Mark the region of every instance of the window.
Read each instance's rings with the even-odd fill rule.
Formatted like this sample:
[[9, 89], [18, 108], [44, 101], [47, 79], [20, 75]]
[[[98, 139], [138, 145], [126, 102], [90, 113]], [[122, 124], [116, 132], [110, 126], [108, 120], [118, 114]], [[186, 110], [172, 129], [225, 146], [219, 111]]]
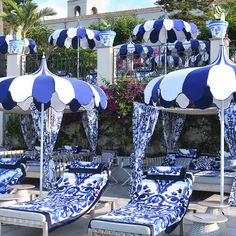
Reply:
[[96, 7], [93, 7], [91, 11], [91, 12], [93, 15], [98, 13], [98, 11]]
[[81, 10], [80, 6], [76, 6], [74, 9], [74, 12], [75, 16], [80, 16], [81, 14]]

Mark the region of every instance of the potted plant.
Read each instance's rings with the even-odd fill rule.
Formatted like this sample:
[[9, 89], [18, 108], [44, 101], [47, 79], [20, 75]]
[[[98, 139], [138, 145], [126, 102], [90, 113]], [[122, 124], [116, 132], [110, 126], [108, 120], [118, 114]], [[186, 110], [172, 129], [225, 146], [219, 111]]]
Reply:
[[214, 20], [211, 20], [207, 22], [208, 26], [210, 29], [212, 34], [212, 38], [224, 38], [225, 36], [228, 25], [228, 23], [225, 19], [226, 16], [228, 12], [222, 7], [218, 5], [212, 4], [213, 8], [213, 11], [209, 14], [214, 17]]
[[25, 1], [5, 0], [1, 0], [3, 3], [3, 10], [0, 14], [0, 18], [1, 17], [11, 26], [11, 30], [17, 33], [13, 41], [9, 42], [10, 46], [9, 47], [9, 53], [17, 54], [21, 54], [24, 52], [24, 48], [26, 48], [25, 43], [28, 34], [32, 28], [41, 24], [41, 21], [44, 16], [52, 16], [57, 13], [51, 8], [47, 8], [39, 9], [37, 4], [32, 1]]
[[15, 39], [10, 40], [9, 43], [9, 53], [12, 54], [23, 54], [24, 48], [24, 41], [22, 35], [22, 26], [18, 26], [17, 29], [16, 36], [15, 34]]
[[111, 24], [106, 21], [105, 19], [101, 19], [99, 23], [99, 27], [101, 31], [100, 34], [100, 38], [102, 46], [112, 46], [114, 41], [115, 35], [116, 37], [116, 32], [112, 30], [112, 28]]

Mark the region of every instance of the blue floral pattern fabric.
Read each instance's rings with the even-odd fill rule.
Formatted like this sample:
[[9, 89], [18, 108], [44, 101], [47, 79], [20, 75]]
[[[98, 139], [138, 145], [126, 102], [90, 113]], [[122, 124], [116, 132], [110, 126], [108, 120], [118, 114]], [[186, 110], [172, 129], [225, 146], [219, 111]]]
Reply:
[[[50, 189], [56, 181], [56, 175], [55, 164], [52, 158], [53, 149], [56, 142], [57, 137], [60, 127], [63, 115], [63, 113], [61, 112], [56, 112], [54, 109], [50, 108], [45, 111], [44, 110], [44, 115], [43, 146], [44, 148], [43, 153], [44, 157], [43, 168], [43, 187], [47, 189]], [[40, 139], [41, 125], [41, 112], [38, 111], [34, 105], [31, 109], [32, 116], [34, 124], [35, 129], [38, 135], [39, 141]]]
[[14, 157], [10, 158], [0, 158], [0, 194], [9, 193], [12, 191], [11, 185], [17, 184], [20, 181], [24, 178], [26, 174], [25, 171], [25, 167], [22, 163], [24, 162], [22, 158], [16, 157]]
[[164, 175], [162, 176], [170, 175], [174, 176], [178, 176], [182, 173], [181, 172], [182, 169], [178, 167], [174, 167], [160, 166], [154, 166], [156, 167], [152, 167], [148, 169], [147, 174]]
[[176, 144], [179, 138], [181, 133], [186, 119], [186, 115], [181, 114], [173, 113], [162, 111], [162, 120], [163, 128], [164, 142], [166, 150], [167, 153], [172, 152], [174, 151]]
[[92, 156], [96, 156], [96, 151], [98, 136], [98, 110], [96, 109], [92, 109], [94, 110], [90, 110], [83, 112], [82, 118], [82, 122], [85, 130], [86, 135], [92, 150]]
[[[224, 137], [227, 144], [230, 152], [233, 157], [236, 157], [236, 104], [232, 103], [229, 107], [224, 110]], [[220, 120], [220, 109], [218, 109], [219, 118]]]
[[20, 115], [20, 120], [21, 128], [23, 136], [25, 143], [29, 150], [30, 149], [31, 149], [37, 138], [37, 133], [34, 128], [33, 126], [32, 117], [31, 115]]
[[164, 163], [163, 161], [162, 166], [174, 166], [176, 162], [176, 160], [175, 153], [169, 153], [165, 156]]
[[18, 167], [20, 164], [24, 162], [24, 160], [22, 158], [15, 156], [11, 157], [1, 157], [0, 160], [0, 166], [2, 167], [6, 167], [7, 165], [7, 167], [11, 166], [15, 167], [14, 166]]
[[148, 144], [154, 131], [157, 120], [158, 120], [159, 112], [158, 108], [153, 106], [149, 106], [141, 103], [135, 103], [137, 102], [134, 103], [132, 123], [133, 135], [134, 155], [135, 156], [131, 159], [135, 161], [130, 163], [133, 168], [131, 179], [131, 184], [129, 190], [129, 194], [132, 196], [135, 192], [139, 190], [141, 186], [142, 170], [142, 158], [144, 157], [147, 144]]
[[[121, 208], [112, 211], [112, 212], [97, 217], [94, 219], [98, 220], [131, 224], [140, 224], [148, 226], [151, 230], [153, 236], [157, 236], [161, 233], [169, 230], [169, 228], [180, 221], [186, 213], [192, 191], [192, 175], [186, 175], [185, 179], [181, 181], [180, 180], [150, 179], [144, 178], [139, 192], [136, 192], [128, 204]], [[153, 168], [149, 171], [153, 174], [165, 174], [165, 170], [171, 175], [179, 174], [181, 169], [171, 167], [167, 169]]]
[[[47, 216], [49, 232], [55, 229], [80, 217], [84, 214], [97, 202], [103, 191], [107, 185], [108, 181], [108, 173], [106, 169], [100, 173], [93, 174], [89, 173], [77, 173], [65, 172], [63, 176], [59, 179], [57, 183], [49, 193], [47, 197], [40, 198], [30, 201], [15, 204], [8, 207], [8, 209], [14, 209], [33, 212], [38, 212], [43, 214]], [[87, 164], [81, 165], [86, 169], [91, 164]]]
[[232, 206], [236, 206], [236, 177], [235, 175], [233, 182], [229, 198], [228, 203]]
[[95, 161], [93, 162], [89, 162], [81, 161], [79, 162], [72, 162], [72, 165], [71, 163], [70, 168], [80, 168], [93, 169], [97, 169], [99, 167], [100, 163]]

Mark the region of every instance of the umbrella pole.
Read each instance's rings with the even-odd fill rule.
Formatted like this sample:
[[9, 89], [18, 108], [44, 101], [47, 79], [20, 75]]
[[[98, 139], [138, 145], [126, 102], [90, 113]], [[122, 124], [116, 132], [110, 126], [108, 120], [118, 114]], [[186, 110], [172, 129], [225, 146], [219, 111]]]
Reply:
[[79, 56], [80, 52], [79, 53], [80, 49], [80, 40], [78, 37], [78, 42], [77, 55], [77, 77], [79, 80], [79, 70], [80, 68], [79, 67], [80, 55]]
[[44, 142], [43, 138], [44, 124], [44, 104], [41, 104], [41, 132], [40, 136], [41, 134], [40, 141], [40, 196], [42, 196], [42, 192], [43, 180], [43, 140]]
[[165, 45], [164, 50], [164, 73], [167, 74], [167, 45]]
[[221, 124], [221, 132], [220, 130], [221, 136], [220, 134], [221, 140], [220, 144], [221, 148], [220, 146], [221, 152], [221, 159], [220, 174], [221, 178], [220, 191], [220, 203], [223, 204], [224, 200], [224, 103], [222, 100], [221, 105], [221, 120], [220, 118]]

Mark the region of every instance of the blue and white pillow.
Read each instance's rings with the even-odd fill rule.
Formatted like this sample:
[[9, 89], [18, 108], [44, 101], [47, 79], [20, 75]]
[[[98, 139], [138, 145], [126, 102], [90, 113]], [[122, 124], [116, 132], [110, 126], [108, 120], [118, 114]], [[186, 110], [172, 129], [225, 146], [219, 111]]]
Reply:
[[175, 153], [168, 153], [165, 158], [163, 164], [162, 162], [162, 166], [174, 166], [176, 161]]
[[25, 160], [22, 158], [18, 156], [14, 156], [10, 157], [1, 157], [0, 160], [0, 168], [7, 169], [14, 169], [20, 166], [21, 163], [25, 163]]
[[196, 158], [197, 156], [197, 149], [193, 149], [193, 148], [186, 149], [180, 148], [181, 149], [176, 149], [176, 156], [187, 157], [192, 158]]
[[153, 179], [170, 180], [184, 180], [184, 179], [186, 175], [186, 168], [181, 167], [165, 166], [155, 166], [157, 167], [152, 167], [148, 169], [147, 174], [147, 178]]
[[191, 165], [190, 164], [191, 169], [196, 170], [208, 170], [208, 171], [212, 170], [216, 170], [216, 169], [218, 165], [216, 163], [215, 158], [210, 156], [210, 157], [206, 155], [203, 155], [196, 159], [193, 159]]

